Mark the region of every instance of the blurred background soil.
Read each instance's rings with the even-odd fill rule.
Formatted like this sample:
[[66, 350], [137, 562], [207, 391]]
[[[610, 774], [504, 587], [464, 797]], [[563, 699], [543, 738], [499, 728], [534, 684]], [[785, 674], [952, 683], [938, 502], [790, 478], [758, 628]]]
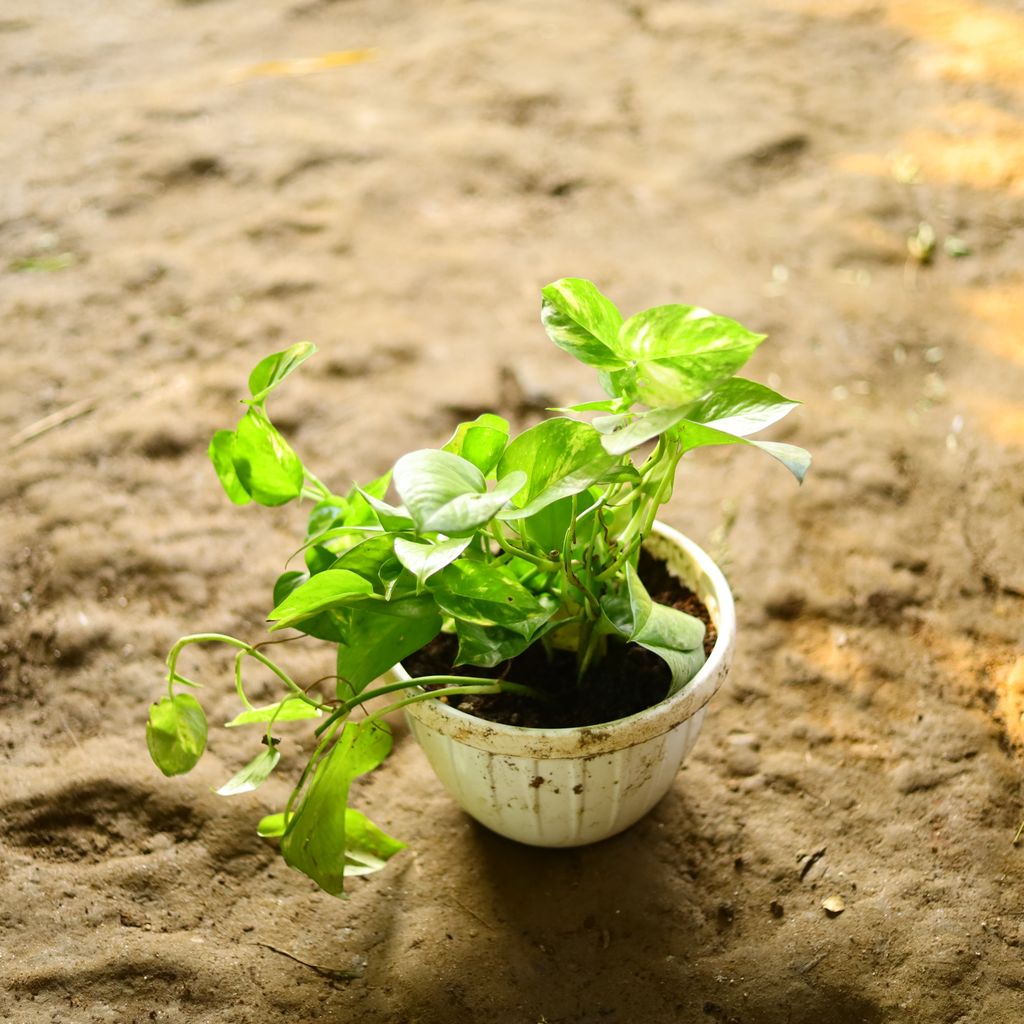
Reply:
[[[0, 287], [3, 297], [0, 520], [0, 1017], [15, 1022], [365, 1021], [372, 1024], [654, 1022], [999, 1024], [1024, 1019], [1024, 847], [1011, 844], [1024, 810], [1024, 406], [1024, 9], [998, 0], [407, 1], [7, 0], [0, 9]], [[171, 641], [199, 628], [260, 638], [272, 582], [303, 528], [302, 509], [231, 508], [204, 457], [210, 432], [233, 424], [246, 372], [264, 353], [307, 338], [323, 350], [275, 399], [274, 413], [307, 462], [338, 488], [379, 475], [405, 450], [442, 443], [457, 420], [490, 408], [524, 426], [548, 407], [598, 396], [591, 374], [552, 347], [536, 322], [540, 287], [562, 275], [591, 277], [627, 311], [671, 301], [703, 304], [771, 335], [749, 372], [807, 404], [772, 436], [809, 447], [817, 460], [803, 489], [757, 453], [708, 450], [688, 460], [665, 518], [721, 557], [740, 601], [741, 637], [736, 666], [674, 791], [633, 830], [593, 848], [558, 852], [517, 847], [475, 826], [440, 790], [403, 727], [391, 765], [358, 786], [358, 803], [411, 846], [384, 873], [355, 881], [347, 903], [326, 897], [253, 834], [257, 817], [282, 805], [285, 780], [230, 801], [210, 792], [253, 754], [254, 737], [217, 732], [199, 771], [167, 781], [148, 762], [142, 727]], [[214, 722], [234, 714], [227, 656], [216, 651], [190, 659]], [[330, 670], [329, 656], [313, 647], [288, 651], [288, 663], [308, 679]], [[288, 732], [284, 749], [293, 773], [303, 744]], [[835, 895], [847, 909], [830, 918], [820, 904]]]

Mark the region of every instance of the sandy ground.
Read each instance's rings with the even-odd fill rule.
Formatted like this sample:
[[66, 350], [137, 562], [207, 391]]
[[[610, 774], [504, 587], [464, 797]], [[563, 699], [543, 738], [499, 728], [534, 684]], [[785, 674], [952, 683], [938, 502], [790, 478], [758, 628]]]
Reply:
[[[16, 1022], [364, 1021], [371, 1024], [654, 1022], [999, 1024], [1024, 1019], [1024, 848], [1010, 842], [1024, 813], [1024, 554], [1024, 233], [1024, 11], [999, 1], [746, 0], [505, 2], [8, 0], [0, 5], [3, 337], [0, 614], [0, 1018]], [[294, 340], [313, 339], [324, 350], [277, 399], [276, 415], [308, 462], [339, 487], [378, 474], [406, 449], [440, 443], [464, 412], [493, 407], [523, 425], [539, 406], [596, 396], [590, 375], [551, 347], [536, 321], [539, 287], [561, 275], [592, 277], [628, 310], [673, 300], [703, 304], [772, 334], [750, 372], [807, 403], [775, 436], [811, 448], [817, 462], [803, 489], [756, 453], [706, 452], [690, 461], [665, 518], [720, 554], [740, 600], [741, 644], [733, 674], [672, 794], [630, 832], [593, 848], [558, 853], [517, 847], [472, 824], [439, 789], [404, 730], [391, 766], [360, 786], [359, 802], [412, 848], [338, 902], [286, 867], [252, 832], [257, 816], [280, 805], [284, 781], [229, 802], [210, 793], [252, 753], [245, 736], [217, 734], [199, 772], [167, 781], [149, 764], [141, 730], [169, 642], [199, 627], [259, 638], [272, 582], [301, 528], [302, 510], [233, 509], [223, 497], [203, 454], [212, 429], [232, 425], [243, 375], [261, 355]], [[224, 656], [193, 660], [215, 720], [234, 713]], [[297, 76], [260, 62], [366, 48], [376, 59]], [[915, 260], [906, 243], [924, 222], [936, 237], [931, 262]], [[321, 674], [324, 653], [290, 653], [295, 671]], [[820, 903], [836, 894], [847, 909], [832, 919]]]

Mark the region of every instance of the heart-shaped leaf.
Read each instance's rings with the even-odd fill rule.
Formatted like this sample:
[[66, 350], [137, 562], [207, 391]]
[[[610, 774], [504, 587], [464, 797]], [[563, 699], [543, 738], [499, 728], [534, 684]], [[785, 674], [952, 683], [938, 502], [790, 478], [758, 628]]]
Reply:
[[510, 443], [498, 465], [499, 480], [517, 470], [529, 473], [528, 484], [511, 499], [517, 508], [500, 513], [498, 518], [504, 520], [519, 519], [530, 516], [551, 503], [582, 492], [603, 478], [620, 460], [609, 454], [602, 446], [600, 434], [590, 425], [561, 416], [544, 421], [525, 431]]
[[173, 696], [164, 698], [150, 708], [146, 731], [147, 744], [152, 760], [165, 776], [171, 776], [187, 773], [196, 765], [205, 749], [208, 729], [205, 714], [197, 699], [189, 694], [180, 693]]
[[483, 494], [486, 490], [486, 482], [480, 470], [472, 463], [450, 452], [432, 449], [413, 451], [399, 459], [394, 468], [393, 479], [397, 491], [420, 532], [428, 529], [426, 523], [430, 516], [458, 497], [469, 494]]
[[267, 617], [276, 624], [271, 629], [282, 629], [322, 612], [354, 600], [360, 600], [374, 591], [371, 582], [354, 572], [342, 569], [328, 569], [312, 577], [292, 591]]
[[403, 566], [415, 575], [418, 586], [422, 586], [426, 580], [452, 562], [464, 551], [471, 541], [471, 537], [453, 539], [431, 543], [417, 543], [399, 537], [394, 539], [394, 552]]
[[459, 424], [452, 438], [443, 446], [443, 450], [462, 457], [472, 463], [485, 475], [493, 469], [508, 442], [509, 434], [509, 422], [502, 417], [485, 412], [475, 420]]
[[623, 324], [616, 342], [616, 351], [622, 359], [635, 366], [632, 384], [640, 401], [652, 407], [675, 406], [696, 400], [719, 382], [728, 378], [747, 361], [764, 337], [751, 332], [736, 322], [695, 307], [667, 305], [649, 309], [632, 317]]
[[627, 640], [637, 643], [661, 657], [670, 668], [671, 680], [668, 696], [678, 692], [699, 670], [705, 659], [703, 644], [705, 628], [701, 621], [676, 609], [652, 601], [636, 571], [628, 563], [625, 572], [628, 591], [623, 596], [605, 598], [602, 602], [602, 610], [614, 629]]
[[543, 297], [541, 319], [547, 333], [554, 343], [583, 363], [602, 369], [616, 369], [623, 363], [612, 348], [622, 322], [622, 316], [612, 302], [603, 295], [591, 281], [575, 278], [563, 278], [545, 287], [542, 292]]
[[300, 365], [317, 351], [317, 347], [307, 341], [292, 345], [287, 349], [269, 356], [260, 361], [250, 374], [248, 383], [253, 402], [262, 402], [266, 396]]
[[302, 491], [304, 472], [301, 461], [259, 407], [252, 407], [239, 423], [234, 436], [232, 458], [237, 478], [243, 488], [258, 503], [267, 506], [281, 505], [297, 497]]
[[732, 378], [723, 382], [690, 409], [686, 418], [737, 436], [746, 436], [765, 428], [783, 418], [801, 403], [786, 398], [764, 385], [741, 378]]

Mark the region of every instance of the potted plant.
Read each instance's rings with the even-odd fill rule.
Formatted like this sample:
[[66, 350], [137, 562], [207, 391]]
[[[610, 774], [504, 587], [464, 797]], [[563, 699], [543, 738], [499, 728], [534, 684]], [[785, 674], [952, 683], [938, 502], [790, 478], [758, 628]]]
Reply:
[[[626, 318], [589, 281], [567, 277], [543, 289], [542, 322], [554, 344], [596, 370], [607, 398], [568, 408], [511, 438], [507, 421], [490, 413], [460, 425], [443, 448], [411, 451], [378, 480], [337, 495], [304, 466], [267, 415], [267, 399], [316, 348], [302, 343], [260, 361], [250, 376], [246, 410], [234, 431], [217, 431], [209, 455], [231, 501], [276, 506], [299, 498], [312, 501], [304, 543], [305, 570], [287, 571], [276, 581], [271, 631], [290, 629], [337, 646], [337, 675], [330, 695], [294, 680], [261, 644], [209, 632], [182, 637], [168, 654], [167, 693], [150, 711], [146, 737], [153, 761], [167, 776], [188, 772], [206, 749], [207, 720], [178, 661], [192, 644], [219, 643], [235, 648], [234, 679], [242, 710], [227, 727], [257, 726], [263, 732], [260, 752], [217, 791], [227, 796], [256, 789], [280, 763], [279, 724], [309, 719], [318, 741], [283, 810], [260, 821], [259, 834], [278, 838], [284, 859], [334, 895], [342, 893], [345, 876], [377, 870], [402, 846], [347, 803], [351, 781], [379, 765], [392, 747], [385, 715], [405, 707], [414, 733], [443, 781], [469, 812], [500, 833], [543, 845], [570, 845], [597, 840], [628, 826], [660, 799], [697, 736], [706, 705], [727, 672], [734, 628], [731, 595], [718, 567], [691, 541], [655, 521], [685, 453], [705, 445], [742, 444], [766, 451], [802, 480], [811, 459], [801, 448], [748, 438], [798, 404], [735, 374], [764, 339], [732, 321], [691, 306], [662, 305]], [[283, 686], [281, 700], [258, 708], [247, 699], [243, 669], [253, 660], [271, 671]]]

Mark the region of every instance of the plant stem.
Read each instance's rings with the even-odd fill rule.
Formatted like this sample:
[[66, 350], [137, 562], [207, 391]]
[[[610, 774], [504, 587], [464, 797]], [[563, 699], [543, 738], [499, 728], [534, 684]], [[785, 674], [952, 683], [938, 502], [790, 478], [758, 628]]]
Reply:
[[292, 692], [296, 697], [321, 710], [330, 710], [329, 706], [325, 705], [306, 694], [304, 690], [295, 683], [288, 674], [273, 661], [253, 646], [237, 638], [228, 635], [215, 633], [191, 634], [178, 640], [167, 655], [169, 693], [173, 698], [173, 686], [177, 661], [182, 650], [188, 645], [202, 643], [223, 643], [236, 648], [258, 661], [273, 672]]
[[[483, 685], [491, 688], [487, 692], [507, 692], [544, 702], [549, 699], [546, 694], [526, 685], [504, 680], [497, 680], [486, 677], [443, 675], [432, 675], [383, 685], [372, 690], [362, 692], [346, 701], [332, 712], [331, 716], [316, 729], [316, 735], [320, 735], [337, 720], [346, 716], [358, 706], [385, 694], [421, 686], [449, 682], [456, 684], [444, 690], [426, 691], [425, 697], [461, 692], [469, 693], [484, 692], [471, 689], [459, 690], [459, 686]], [[383, 708], [381, 714], [387, 714], [404, 704], [400, 702]]]

